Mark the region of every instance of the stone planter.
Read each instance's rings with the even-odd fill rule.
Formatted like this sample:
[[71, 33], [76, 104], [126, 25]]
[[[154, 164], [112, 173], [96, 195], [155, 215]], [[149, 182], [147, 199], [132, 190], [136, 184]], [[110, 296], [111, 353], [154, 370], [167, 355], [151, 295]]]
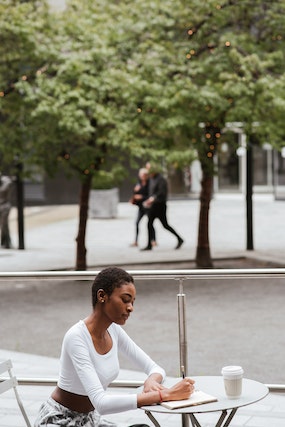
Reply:
[[113, 189], [95, 190], [91, 190], [89, 200], [89, 218], [116, 218], [118, 213], [119, 193], [119, 188], [111, 188]]

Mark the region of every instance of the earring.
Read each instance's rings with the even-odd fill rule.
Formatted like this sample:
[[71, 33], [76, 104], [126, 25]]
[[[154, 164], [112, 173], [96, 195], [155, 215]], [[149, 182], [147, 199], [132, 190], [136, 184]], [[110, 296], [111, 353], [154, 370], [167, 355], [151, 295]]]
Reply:
[[103, 299], [100, 301], [103, 303], [106, 301]]

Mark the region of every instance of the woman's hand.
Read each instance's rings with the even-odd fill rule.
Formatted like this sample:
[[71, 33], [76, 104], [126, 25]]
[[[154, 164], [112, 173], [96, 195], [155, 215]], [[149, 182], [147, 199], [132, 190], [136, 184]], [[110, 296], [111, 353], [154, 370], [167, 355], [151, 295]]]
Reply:
[[144, 383], [144, 387], [143, 391], [146, 393], [150, 392], [151, 391], [156, 391], [161, 390], [165, 388], [161, 383], [162, 377], [158, 374], [152, 374], [152, 375], [148, 377]]
[[144, 207], [149, 208], [151, 207], [154, 201], [154, 197], [150, 197], [144, 201]]
[[190, 397], [194, 390], [194, 381], [188, 377], [180, 381], [173, 386], [169, 388], [164, 387], [159, 381], [161, 381], [155, 375], [153, 376], [151, 375], [145, 382], [143, 392], [137, 396], [137, 406], [139, 407], [147, 405], [151, 405], [155, 403], [160, 403], [163, 401], [181, 400], [186, 399]]
[[188, 377], [185, 378], [177, 383], [173, 387], [167, 388], [160, 383], [159, 378], [156, 377], [156, 375], [152, 375], [144, 382], [144, 392], [147, 393], [153, 391], [161, 391], [161, 397], [163, 401], [172, 400], [181, 400], [186, 399], [190, 397], [194, 390], [194, 385], [195, 381]]
[[133, 198], [138, 201], [141, 200], [142, 200], [143, 196], [140, 194], [135, 194], [134, 193]]
[[175, 384], [175, 385], [168, 389], [164, 389], [162, 392], [162, 397], [163, 401], [177, 400], [181, 400], [186, 399], [190, 397], [194, 390], [194, 385], [195, 381], [188, 377], [187, 377], [182, 380]]

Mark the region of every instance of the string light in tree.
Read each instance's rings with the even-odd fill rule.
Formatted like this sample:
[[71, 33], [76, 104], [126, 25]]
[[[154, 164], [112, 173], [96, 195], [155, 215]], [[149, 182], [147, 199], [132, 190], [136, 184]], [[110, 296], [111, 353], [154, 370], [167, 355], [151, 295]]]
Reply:
[[205, 125], [205, 137], [209, 144], [207, 154], [206, 154], [209, 159], [213, 158], [218, 142], [219, 144], [219, 139], [221, 135], [219, 128], [216, 123], [212, 123], [208, 122]]
[[189, 53], [186, 54], [186, 58], [188, 59], [192, 59], [190, 58], [196, 54], [196, 51], [193, 49], [192, 48], [189, 52]]
[[[8, 85], [8, 87], [4, 90], [0, 91], [0, 97], [4, 97], [15, 89], [15, 83], [19, 82], [18, 81], [18, 79]], [[46, 72], [47, 70], [47, 66], [43, 66], [35, 72], [36, 76], [38, 76]], [[29, 76], [25, 75], [22, 75], [22, 76], [18, 78], [23, 81], [27, 81], [29, 80]]]
[[70, 158], [70, 154], [68, 152], [62, 151], [58, 157], [58, 159], [59, 161], [64, 160], [69, 160]]

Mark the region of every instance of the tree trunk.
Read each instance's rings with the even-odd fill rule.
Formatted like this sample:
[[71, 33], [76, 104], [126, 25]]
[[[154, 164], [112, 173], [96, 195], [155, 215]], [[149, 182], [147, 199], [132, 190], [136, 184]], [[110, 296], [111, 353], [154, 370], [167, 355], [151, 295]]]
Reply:
[[212, 268], [213, 265], [210, 252], [209, 237], [209, 213], [210, 203], [212, 196], [213, 181], [213, 177], [208, 175], [203, 170], [203, 175], [201, 183], [202, 187], [200, 197], [200, 211], [199, 220], [198, 241], [196, 255], [196, 266], [199, 268]]
[[200, 200], [200, 213], [199, 220], [198, 241], [196, 255], [196, 266], [202, 268], [212, 268], [213, 264], [210, 253], [209, 234], [209, 211], [213, 190], [213, 178], [215, 169], [214, 166], [214, 155], [215, 155], [221, 134], [220, 126], [217, 126], [215, 123], [207, 122], [204, 129], [204, 135], [202, 139], [202, 144], [198, 153], [202, 171], [201, 189]]
[[91, 186], [92, 176], [87, 176], [85, 180], [81, 183], [80, 199], [79, 212], [79, 224], [78, 233], [76, 239], [77, 244], [76, 263], [76, 271], [85, 271], [87, 268], [86, 255], [87, 251], [85, 246], [86, 230], [88, 216], [89, 198], [90, 190]]

